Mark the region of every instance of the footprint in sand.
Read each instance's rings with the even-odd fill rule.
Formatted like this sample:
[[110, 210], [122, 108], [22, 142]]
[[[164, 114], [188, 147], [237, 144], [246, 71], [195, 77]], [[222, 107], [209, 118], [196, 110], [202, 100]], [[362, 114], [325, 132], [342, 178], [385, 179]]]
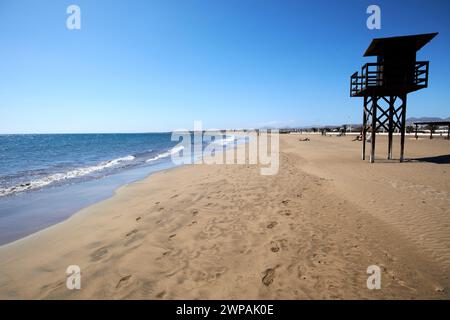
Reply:
[[[288, 241], [285, 239], [277, 239], [279, 240], [275, 240], [271, 241], [272, 248], [270, 249], [274, 252], [278, 252], [280, 250], [289, 250]], [[274, 249], [276, 250], [273, 250]]]
[[139, 230], [135, 229], [131, 231], [126, 234], [126, 237], [128, 237], [138, 232], [138, 231]]
[[116, 289], [120, 288], [121, 286], [127, 282], [128, 282], [128, 281], [131, 277], [131, 275], [127, 275], [123, 277], [119, 280], [119, 281], [116, 286]]
[[176, 235], [177, 234], [173, 234], [169, 236], [169, 239], [171, 239], [175, 237]]
[[194, 215], [194, 216], [198, 214], [198, 210], [197, 209], [193, 209], [195, 210], [192, 210], [192, 215]]
[[270, 222], [267, 226], [267, 228], [271, 229], [271, 228], [275, 227], [278, 223], [275, 221]]
[[292, 213], [291, 212], [289, 209], [284, 210], [280, 211], [280, 214], [282, 214], [286, 216], [291, 216]]
[[275, 269], [271, 268], [267, 269], [263, 272], [262, 282], [264, 285], [269, 286], [273, 282], [275, 274]]
[[275, 253], [279, 251], [280, 249], [280, 248], [276, 242], [274, 241], [272, 241], [271, 244], [271, 246], [270, 250]]
[[290, 202], [289, 201], [287, 198], [285, 201], [284, 199], [281, 203], [285, 205], [286, 205]]
[[439, 286], [435, 288], [435, 292], [439, 293], [443, 293], [447, 291], [446, 290], [444, 287]]
[[142, 220], [141, 219], [140, 215], [139, 217], [136, 218], [136, 221]]
[[103, 247], [98, 249], [91, 254], [91, 261], [97, 261], [103, 258], [108, 252], [108, 251], [107, 247]]

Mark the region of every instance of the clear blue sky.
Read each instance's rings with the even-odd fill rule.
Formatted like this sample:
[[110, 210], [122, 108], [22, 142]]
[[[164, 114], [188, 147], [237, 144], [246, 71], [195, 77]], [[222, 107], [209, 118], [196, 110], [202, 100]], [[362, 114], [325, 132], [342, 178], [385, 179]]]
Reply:
[[[408, 116], [450, 116], [450, 1], [381, 1], [347, 0], [337, 1], [186, 0], [136, 1], [128, 0], [104, 1], [100, 0], [42, 1], [0, 0], [0, 133], [89, 132], [133, 132], [168, 131], [178, 128], [192, 128], [194, 120], [202, 120], [205, 128], [256, 127], [270, 125], [307, 125], [355, 123], [361, 122], [362, 99], [349, 97], [349, 76], [371, 59], [361, 57], [372, 38], [439, 31], [439, 36], [420, 52], [418, 58], [431, 60], [430, 88], [409, 95]], [[382, 30], [366, 29], [366, 7], [371, 4], [379, 4], [382, 11]], [[81, 30], [67, 30], [66, 25], [66, 7], [75, 3], [81, 7]]]

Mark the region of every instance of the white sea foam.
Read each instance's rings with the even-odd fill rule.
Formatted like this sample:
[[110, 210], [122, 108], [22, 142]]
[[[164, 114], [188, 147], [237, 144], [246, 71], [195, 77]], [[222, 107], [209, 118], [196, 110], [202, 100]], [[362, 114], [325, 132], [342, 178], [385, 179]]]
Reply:
[[225, 146], [231, 143], [234, 143], [235, 139], [236, 140], [235, 136], [227, 136], [227, 137], [223, 139], [219, 139], [215, 141], [212, 142], [215, 144], [221, 145]]
[[61, 173], [55, 173], [47, 176], [40, 179], [35, 180], [15, 186], [4, 188], [0, 188], [0, 197], [15, 193], [26, 191], [43, 187], [55, 182], [76, 178], [88, 175], [89, 174], [101, 171], [102, 170], [113, 167], [124, 162], [131, 161], [135, 159], [133, 155], [128, 156], [104, 162], [94, 166], [79, 168], [67, 172]]
[[[131, 161], [135, 159], [135, 156], [129, 155], [130, 156], [123, 157], [108, 161], [103, 162], [97, 165], [75, 169], [65, 172], [51, 174], [41, 178], [10, 187], [0, 188], [0, 197], [29, 190], [41, 188], [57, 182], [68, 180], [85, 176], [102, 171], [103, 170], [114, 167], [125, 162]], [[169, 157], [179, 152], [184, 149], [184, 146], [176, 146], [165, 152], [159, 154], [145, 161], [148, 163], [153, 162], [157, 160]], [[213, 141], [212, 143], [225, 146], [232, 143], [236, 140], [235, 136], [227, 136], [226, 138]]]
[[146, 160], [147, 163], [151, 162], [164, 158], [168, 157], [179, 152], [184, 149], [184, 146], [177, 146], [173, 148], [166, 152], [161, 153], [150, 159]]
[[[161, 159], [166, 158], [179, 152], [184, 149], [184, 146], [177, 146], [167, 151], [159, 154], [154, 157], [147, 160], [146, 161], [147, 163], [155, 161]], [[226, 146], [231, 143], [234, 143], [236, 139], [235, 136], [227, 136], [226, 138], [222, 139], [215, 140], [210, 143], [219, 145]]]

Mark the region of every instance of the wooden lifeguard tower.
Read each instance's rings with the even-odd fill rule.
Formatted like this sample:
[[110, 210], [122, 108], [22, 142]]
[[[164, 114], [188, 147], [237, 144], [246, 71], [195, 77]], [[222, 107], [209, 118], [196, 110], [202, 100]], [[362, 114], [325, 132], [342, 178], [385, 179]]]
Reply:
[[368, 130], [371, 134], [371, 145], [370, 162], [373, 163], [375, 159], [375, 152], [376, 132], [383, 127], [388, 133], [388, 159], [392, 159], [392, 151], [393, 133], [397, 128], [401, 133], [400, 162], [404, 160], [405, 131], [407, 94], [428, 87], [428, 79], [429, 61], [416, 61], [416, 52], [434, 38], [438, 33], [416, 35], [373, 39], [363, 56], [377, 56], [377, 62], [365, 64], [361, 69], [361, 73], [356, 72], [351, 76], [350, 87], [350, 97], [364, 97], [363, 123], [362, 138], [362, 159], [365, 160], [366, 138]]

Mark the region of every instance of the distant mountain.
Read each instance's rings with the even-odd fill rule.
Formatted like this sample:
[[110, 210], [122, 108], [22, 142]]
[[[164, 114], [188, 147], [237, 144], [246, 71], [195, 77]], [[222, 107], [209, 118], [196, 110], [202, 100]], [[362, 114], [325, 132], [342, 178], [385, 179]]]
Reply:
[[419, 122], [436, 121], [450, 121], [450, 117], [446, 118], [434, 117], [411, 117], [406, 120], [407, 125], [413, 124], [415, 122]]
[[[343, 124], [339, 124], [319, 125], [320, 124], [312, 125], [301, 125], [297, 126], [293, 125], [268, 125], [257, 127], [260, 129], [277, 129], [284, 130], [297, 129], [301, 129], [308, 130], [314, 128], [320, 129], [327, 128], [333, 129], [342, 127], [343, 125], [347, 125], [348, 129], [350, 127], [354, 129], [362, 126], [361, 123], [346, 124], [342, 123]], [[445, 118], [435, 117], [411, 117], [406, 119], [406, 125], [413, 125], [414, 122], [441, 121], [450, 121], [450, 117]]]

